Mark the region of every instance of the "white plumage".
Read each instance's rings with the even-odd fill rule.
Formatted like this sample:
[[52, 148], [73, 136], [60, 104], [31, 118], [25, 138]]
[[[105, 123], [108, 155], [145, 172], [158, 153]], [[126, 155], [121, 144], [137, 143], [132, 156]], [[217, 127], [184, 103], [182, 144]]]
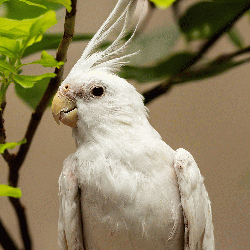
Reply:
[[[133, 1], [131, 0], [119, 18], [117, 14], [124, 6], [124, 1], [119, 1], [108, 19], [90, 42], [83, 54], [68, 76], [61, 85], [53, 101], [52, 108], [54, 118], [73, 128], [73, 135], [76, 139], [77, 151], [65, 160], [62, 173], [59, 180], [60, 191], [59, 236], [59, 243], [60, 249], [71, 250], [77, 249], [110, 250], [133, 249], [144, 250], [148, 249], [177, 250], [214, 250], [214, 244], [212, 218], [210, 202], [198, 167], [193, 158], [186, 150], [182, 149], [175, 151], [162, 141], [160, 136], [149, 123], [147, 117], [147, 110], [144, 105], [142, 97], [131, 84], [113, 73], [124, 63], [124, 59], [132, 55], [122, 55], [123, 50], [129, 43], [121, 44], [122, 39], [126, 34], [129, 26], [128, 21]], [[114, 43], [103, 51], [95, 52], [97, 47], [117, 25], [124, 19], [124, 25], [122, 31]]]

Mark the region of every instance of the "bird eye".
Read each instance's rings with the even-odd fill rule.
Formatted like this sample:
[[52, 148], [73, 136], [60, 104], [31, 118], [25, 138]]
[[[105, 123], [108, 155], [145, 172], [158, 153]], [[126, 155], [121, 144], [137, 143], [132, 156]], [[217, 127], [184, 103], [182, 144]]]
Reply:
[[99, 86], [98, 87], [94, 87], [91, 91], [92, 95], [96, 96], [100, 96], [103, 95], [104, 91], [104, 88]]

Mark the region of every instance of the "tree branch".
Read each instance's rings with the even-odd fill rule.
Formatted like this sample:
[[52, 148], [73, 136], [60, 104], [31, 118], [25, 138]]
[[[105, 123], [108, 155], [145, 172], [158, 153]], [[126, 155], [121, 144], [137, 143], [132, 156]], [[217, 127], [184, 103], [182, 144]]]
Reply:
[[[235, 52], [222, 55], [219, 56], [210, 63], [209, 62], [207, 67], [202, 66], [198, 68], [196, 68], [192, 70], [187, 70], [180, 73], [174, 75], [168, 79], [168, 80], [149, 91], [144, 93], [144, 96], [145, 100], [152, 100], [157, 97], [155, 96], [160, 96], [163, 92], [165, 93], [169, 91], [173, 85], [186, 82], [193, 81], [195, 77], [199, 76], [201, 73], [207, 71], [207, 75], [212, 69], [213, 71], [213, 67], [217, 67], [226, 62], [240, 55], [250, 52], [250, 46], [247, 47], [242, 49]], [[244, 63], [250, 61], [250, 58], [244, 59]], [[237, 65], [241, 65], [241, 62], [240, 64]]]
[[4, 248], [2, 249], [9, 250], [18, 250], [18, 249], [11, 237], [9, 233], [5, 228], [5, 227], [2, 222], [0, 218], [0, 236], [1, 234], [0, 241], [0, 245]]
[[217, 56], [219, 57], [215, 60], [220, 61], [224, 61], [229, 60], [239, 55], [243, 55], [242, 54], [250, 52], [250, 45], [246, 47], [235, 52], [231, 53], [230, 53], [223, 55]]
[[[61, 82], [64, 68], [63, 66], [55, 69], [56, 77], [51, 79], [45, 92], [42, 98], [36, 108], [34, 113], [32, 115], [25, 136], [27, 143], [21, 145], [16, 157], [15, 162], [16, 168], [20, 168], [26, 156], [31, 144], [33, 138], [39, 124], [41, 120], [43, 114], [47, 107], [49, 102], [54, 95], [59, 86]], [[62, 39], [59, 45], [56, 57], [56, 61], [66, 61], [67, 51], [74, 34], [75, 19], [76, 11], [76, 4], [77, 0], [72, 0], [72, 9], [70, 13], [67, 10], [66, 14], [64, 28], [64, 34]]]
[[6, 102], [5, 100], [1, 103], [0, 112], [0, 144], [4, 144], [5, 142], [6, 136], [4, 127], [4, 123], [3, 114], [6, 106]]
[[175, 76], [174, 83], [174, 84], [178, 83], [182, 83], [194, 80], [194, 78], [200, 79], [199, 78], [199, 76], [204, 75], [212, 75], [212, 74], [216, 75], [219, 71], [223, 70], [223, 65], [227, 69], [231, 69], [226, 67], [229, 65], [227, 64], [231, 64], [231, 67], [233, 67], [237, 66], [250, 61], [250, 58], [243, 59], [235, 62], [231, 61], [236, 57], [243, 54], [248, 53], [250, 52], [250, 46], [247, 47], [232, 53], [228, 53], [226, 54], [220, 55], [216, 58], [210, 62], [208, 62], [204, 65], [201, 65], [185, 71]]
[[6, 137], [4, 125], [4, 121], [3, 116], [4, 110], [6, 106], [6, 102], [5, 100], [1, 103], [0, 112], [0, 144], [4, 144], [6, 141]]
[[211, 37], [211, 39], [206, 42], [196, 54], [188, 63], [184, 64], [180, 71], [173, 75], [168, 80], [163, 82], [152, 89], [143, 93], [144, 99], [145, 97], [144, 103], [147, 104], [154, 99], [164, 94], [170, 90], [172, 85], [174, 84], [173, 78], [192, 66], [201, 59], [204, 55], [215, 43], [224, 33], [230, 29], [239, 18], [250, 9], [250, 3], [249, 3], [244, 6], [244, 8], [240, 11], [233, 17], [231, 21], [230, 21]]
[[25, 208], [22, 204], [21, 205], [20, 199], [9, 197], [9, 199], [15, 210], [16, 214], [18, 218], [20, 233], [21, 233], [24, 246], [25, 250], [31, 250], [32, 248], [32, 243], [29, 229], [27, 219]]
[[[5, 132], [4, 123], [3, 115], [6, 105], [5, 97], [2, 103], [1, 102], [0, 119], [0, 144], [2, 144], [6, 143], [6, 136]], [[13, 155], [9, 153], [8, 149], [6, 149], [2, 155], [2, 156], [6, 162], [10, 162], [13, 156]]]
[[[35, 110], [32, 114], [25, 136], [27, 143], [20, 146], [19, 150], [16, 155], [11, 155], [5, 150], [6, 153], [3, 154], [4, 159], [6, 160], [9, 166], [9, 185], [13, 187], [17, 187], [19, 178], [19, 171], [25, 159], [28, 152], [35, 133], [37, 129], [43, 115], [47, 107], [49, 102], [55, 93], [62, 79], [63, 71], [64, 67], [58, 68], [55, 69], [56, 77], [51, 79], [45, 92]], [[72, 0], [72, 9], [70, 13], [66, 11], [65, 23], [64, 24], [64, 34], [57, 51], [56, 60], [59, 61], [66, 61], [67, 51], [74, 34], [75, 19], [76, 11], [76, 6], [77, 0]], [[23, 242], [25, 250], [28, 250], [32, 249], [32, 244], [26, 216], [25, 207], [21, 204], [20, 199], [10, 198], [11, 203], [15, 209], [18, 219]], [[3, 121], [4, 120], [0, 119], [0, 130], [1, 128], [1, 123], [3, 126]], [[4, 133], [4, 130], [0, 131], [0, 132]]]

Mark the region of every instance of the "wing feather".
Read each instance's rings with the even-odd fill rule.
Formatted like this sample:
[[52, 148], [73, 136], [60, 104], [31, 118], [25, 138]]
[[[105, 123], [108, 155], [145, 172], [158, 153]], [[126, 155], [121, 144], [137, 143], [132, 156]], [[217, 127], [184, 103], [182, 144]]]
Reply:
[[59, 179], [59, 198], [60, 202], [58, 227], [59, 229], [58, 239], [59, 245], [59, 249], [64, 250], [74, 249], [79, 250], [84, 250], [83, 243], [83, 231], [81, 211], [80, 204], [80, 192], [77, 178], [75, 172], [75, 167], [70, 160], [67, 159], [64, 164], [64, 167]]
[[203, 180], [204, 180], [196, 163], [194, 159], [190, 153], [184, 149], [180, 148], [176, 152], [175, 170], [177, 175], [179, 187], [181, 198], [181, 203], [183, 210], [184, 219], [185, 227], [185, 237], [184, 250], [215, 250], [212, 218], [211, 205]]

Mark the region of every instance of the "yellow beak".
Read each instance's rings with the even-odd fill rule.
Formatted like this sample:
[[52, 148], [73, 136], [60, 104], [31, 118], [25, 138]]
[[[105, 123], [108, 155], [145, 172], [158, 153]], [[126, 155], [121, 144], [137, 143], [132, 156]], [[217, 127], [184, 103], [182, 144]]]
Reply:
[[71, 127], [77, 127], [77, 123], [78, 117], [76, 103], [71, 100], [57, 92], [55, 96], [54, 97], [52, 104], [52, 113], [55, 120], [58, 124], [60, 124], [59, 121], [60, 121], [64, 124]]

